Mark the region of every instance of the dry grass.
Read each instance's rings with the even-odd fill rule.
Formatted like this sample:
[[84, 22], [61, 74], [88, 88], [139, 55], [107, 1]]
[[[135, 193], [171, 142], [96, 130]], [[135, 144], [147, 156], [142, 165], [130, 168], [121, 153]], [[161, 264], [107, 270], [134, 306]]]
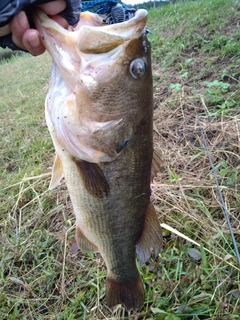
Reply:
[[[186, 232], [185, 227], [178, 218], [180, 216], [186, 218], [195, 231], [202, 232], [197, 236], [191, 229], [187, 229], [188, 236], [201, 242], [204, 234], [228, 234], [229, 232], [221, 206], [216, 184], [212, 174], [210, 165], [200, 132], [193, 106], [193, 97], [189, 96], [183, 90], [161, 102], [161, 107], [155, 111], [155, 144], [163, 159], [163, 171], [153, 183], [155, 205], [164, 205], [164, 210], [158, 209], [164, 212], [161, 216], [168, 223], [175, 226], [178, 230]], [[230, 215], [232, 224], [238, 241], [240, 233], [239, 225], [240, 219], [239, 206], [240, 202], [239, 191], [239, 178], [238, 174], [239, 166], [239, 131], [240, 127], [239, 114], [234, 116], [222, 116], [221, 119], [208, 117], [203, 101], [198, 106], [197, 110], [201, 115], [201, 125], [204, 130], [212, 160], [215, 166], [224, 199]], [[228, 170], [224, 176], [219, 173], [224, 165], [227, 161]], [[171, 103], [179, 100], [179, 106], [171, 111]], [[218, 253], [224, 258], [221, 246]], [[215, 249], [218, 244], [213, 242]], [[231, 176], [235, 177], [231, 181]], [[165, 119], [164, 123], [161, 119]]]

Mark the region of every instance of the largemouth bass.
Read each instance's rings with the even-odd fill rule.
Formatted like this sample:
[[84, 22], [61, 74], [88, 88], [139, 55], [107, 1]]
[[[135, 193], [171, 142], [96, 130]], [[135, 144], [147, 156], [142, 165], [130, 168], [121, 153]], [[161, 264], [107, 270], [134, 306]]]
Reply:
[[150, 257], [152, 249], [157, 256], [162, 246], [161, 229], [153, 206], [150, 199], [151, 193], [150, 185], [153, 156], [153, 98], [150, 45], [146, 36], [147, 11], [139, 9], [131, 20], [111, 25], [103, 25], [101, 16], [87, 12], [81, 14], [80, 22], [74, 29], [66, 30], [50, 19], [41, 10], [35, 13], [35, 24], [40, 32], [44, 44], [53, 59], [51, 80], [45, 106], [47, 124], [56, 150], [56, 155], [50, 188], [56, 187], [64, 176], [76, 216], [76, 240], [79, 247], [87, 251], [100, 252], [106, 264], [107, 269], [106, 288], [106, 302], [111, 307], [119, 303], [125, 305], [127, 309], [136, 309], [141, 307], [144, 301], [144, 293], [143, 284], [136, 263], [136, 252], [140, 263], [145, 263]]

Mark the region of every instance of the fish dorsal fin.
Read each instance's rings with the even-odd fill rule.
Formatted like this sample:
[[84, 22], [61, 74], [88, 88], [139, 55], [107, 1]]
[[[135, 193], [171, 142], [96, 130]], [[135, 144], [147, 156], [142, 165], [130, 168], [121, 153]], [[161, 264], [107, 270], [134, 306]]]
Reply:
[[154, 251], [155, 257], [161, 252], [162, 248], [162, 233], [160, 225], [157, 216], [154, 206], [151, 203], [148, 208], [147, 214], [145, 219], [144, 228], [140, 239], [136, 246], [136, 252], [140, 263], [142, 264], [148, 261], [151, 255], [151, 249]]
[[79, 172], [81, 176], [84, 186], [86, 189], [93, 197], [98, 198], [103, 198], [103, 197], [108, 195], [110, 190], [109, 184], [108, 183], [101, 169], [98, 164], [85, 161], [75, 158], [73, 158], [73, 160], [76, 164]]
[[76, 232], [75, 237], [77, 244], [79, 248], [85, 251], [91, 252], [95, 252], [99, 251], [95, 245], [93, 244], [86, 238], [81, 229], [79, 226], [76, 226]]
[[152, 165], [151, 172], [151, 181], [153, 181], [153, 178], [156, 177], [157, 174], [161, 169], [163, 165], [163, 162], [160, 157], [156, 150], [154, 150], [153, 153]]
[[53, 167], [52, 170], [52, 174], [50, 183], [49, 188], [50, 191], [59, 185], [61, 181], [64, 176], [62, 163], [60, 158], [58, 154], [56, 154], [54, 161]]

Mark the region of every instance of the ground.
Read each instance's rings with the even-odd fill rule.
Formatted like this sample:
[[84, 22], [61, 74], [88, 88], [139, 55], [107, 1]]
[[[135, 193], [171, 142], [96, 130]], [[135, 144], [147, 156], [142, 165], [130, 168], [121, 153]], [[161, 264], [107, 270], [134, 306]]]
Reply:
[[240, 310], [239, 304], [240, 300], [239, 282], [240, 270], [217, 186], [209, 159], [211, 158], [238, 247], [240, 242], [240, 180], [239, 176], [240, 160], [240, 55], [239, 2], [232, 0], [200, 0], [174, 4], [149, 11], [148, 29], [153, 33], [149, 35], [152, 45], [152, 63], [154, 86], [154, 145], [162, 160], [161, 169], [152, 183], [152, 200], [158, 213], [159, 221], [163, 224], [164, 246], [162, 253], [158, 257], [139, 267], [144, 281], [146, 297], [144, 307], [138, 312], [127, 313], [120, 305], [111, 311], [105, 304], [105, 283], [106, 269], [99, 254], [85, 253], [76, 250], [74, 236], [74, 217], [70, 200], [64, 183], [56, 190], [48, 191], [54, 151], [44, 118], [44, 100], [47, 92], [51, 63], [47, 53], [39, 57], [32, 57], [26, 54], [2, 61], [0, 68], [1, 151], [0, 164], [1, 168], [0, 247], [2, 254], [0, 258], [0, 319], [160, 319], [172, 320], [185, 319], [238, 319]]

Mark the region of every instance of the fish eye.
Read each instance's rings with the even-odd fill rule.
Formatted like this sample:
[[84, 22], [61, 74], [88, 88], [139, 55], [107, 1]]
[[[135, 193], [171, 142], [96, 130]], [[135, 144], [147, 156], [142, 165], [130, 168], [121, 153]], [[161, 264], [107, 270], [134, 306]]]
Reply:
[[140, 79], [145, 75], [146, 71], [146, 65], [145, 61], [141, 58], [136, 58], [138, 59], [133, 60], [130, 65], [130, 73], [134, 79]]

